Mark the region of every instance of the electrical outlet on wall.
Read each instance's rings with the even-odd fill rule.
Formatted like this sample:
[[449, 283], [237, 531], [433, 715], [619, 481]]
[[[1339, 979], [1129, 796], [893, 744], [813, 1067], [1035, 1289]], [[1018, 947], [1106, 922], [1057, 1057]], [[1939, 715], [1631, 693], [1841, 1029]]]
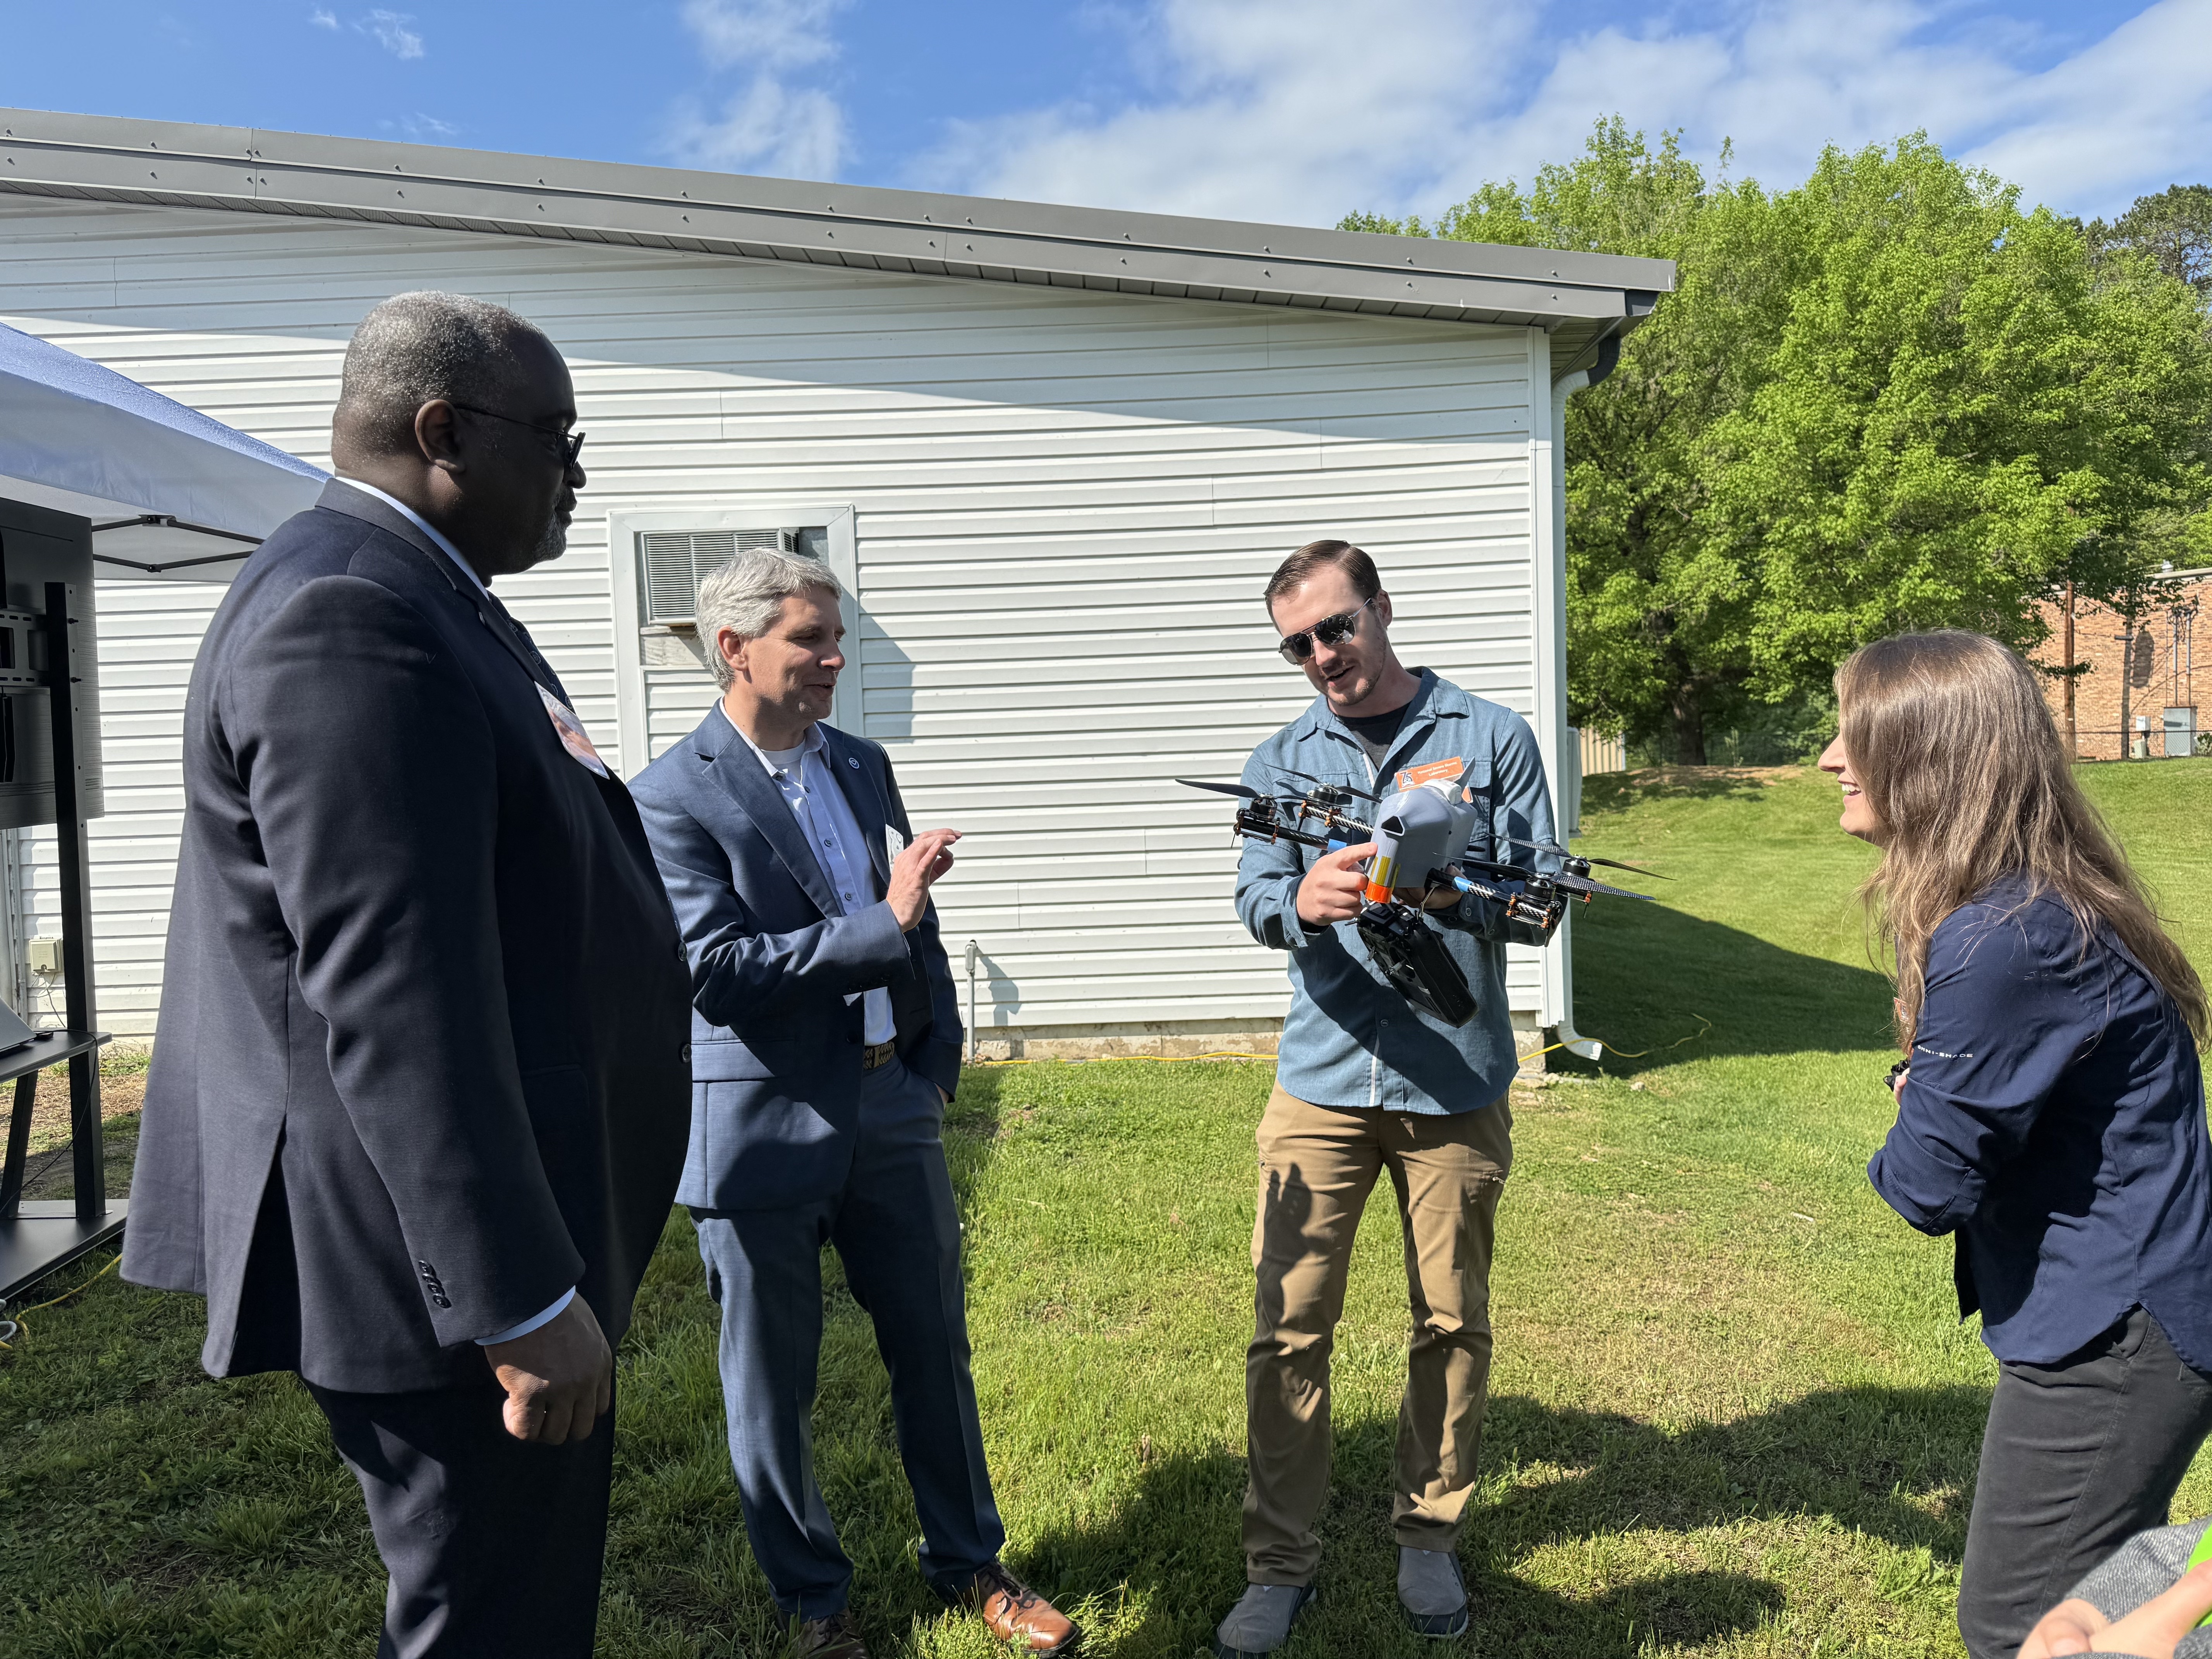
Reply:
[[32, 972], [39, 975], [58, 976], [63, 971], [63, 941], [58, 938], [40, 936], [31, 939], [27, 943], [27, 961]]

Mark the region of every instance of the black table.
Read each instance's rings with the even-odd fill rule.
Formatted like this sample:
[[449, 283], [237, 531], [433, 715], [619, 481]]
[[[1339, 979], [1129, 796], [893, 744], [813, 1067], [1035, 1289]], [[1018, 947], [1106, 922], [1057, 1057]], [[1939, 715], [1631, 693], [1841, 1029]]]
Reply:
[[[107, 1033], [93, 1031], [41, 1031], [27, 1045], [0, 1055], [0, 1085], [14, 1079], [16, 1086], [0, 1180], [0, 1308], [16, 1298], [27, 1286], [118, 1236], [125, 1226], [126, 1205], [106, 1198], [96, 1083], [93, 1082], [95, 1051], [111, 1040]], [[71, 1061], [72, 1132], [76, 1196], [68, 1200], [22, 1200], [36, 1075], [48, 1067]]]

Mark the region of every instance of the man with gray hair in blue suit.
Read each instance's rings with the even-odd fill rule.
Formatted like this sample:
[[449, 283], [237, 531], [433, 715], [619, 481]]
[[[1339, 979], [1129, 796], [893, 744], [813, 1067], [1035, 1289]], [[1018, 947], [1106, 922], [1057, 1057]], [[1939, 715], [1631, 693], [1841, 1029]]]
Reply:
[[834, 1244], [889, 1368], [897, 1439], [923, 1533], [921, 1566], [940, 1596], [979, 1612], [995, 1636], [1042, 1655], [1069, 1653], [1080, 1633], [998, 1561], [1005, 1539], [991, 1491], [969, 1363], [958, 1214], [941, 1139], [942, 1113], [958, 1082], [963, 1030], [929, 888], [951, 866], [954, 830], [913, 833], [884, 748], [826, 724], [843, 659], [839, 582], [820, 560], [761, 549], [743, 553], [701, 583], [696, 620], [723, 694], [697, 728], [637, 777], [632, 787], [685, 938], [694, 991], [691, 1140], [678, 1197], [693, 1213], [710, 1290], [721, 1310], [720, 1362], [732, 1455], [752, 1551], [809, 1659], [867, 1659], [864, 1638], [847, 1607], [852, 1575], [814, 1474], [810, 1425], [823, 1325], [820, 1250]]

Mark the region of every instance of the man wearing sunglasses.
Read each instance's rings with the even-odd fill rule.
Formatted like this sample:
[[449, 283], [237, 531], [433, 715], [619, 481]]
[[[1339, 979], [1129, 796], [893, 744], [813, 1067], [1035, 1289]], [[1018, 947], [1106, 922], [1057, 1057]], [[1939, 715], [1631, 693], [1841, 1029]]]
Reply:
[[[1480, 1000], [1469, 1024], [1450, 1028], [1413, 1008], [1373, 967], [1355, 927], [1370, 843], [1326, 853], [1246, 839], [1236, 897], [1240, 918], [1261, 943], [1286, 951], [1294, 996], [1280, 1038], [1277, 1080], [1259, 1127], [1256, 1330], [1247, 1356], [1249, 1471], [1243, 1530], [1249, 1588], [1217, 1628], [1212, 1651], [1225, 1659], [1273, 1652], [1313, 1595], [1320, 1551], [1315, 1525], [1330, 1478], [1329, 1357], [1358, 1218], [1376, 1180], [1387, 1170], [1400, 1203], [1413, 1328], [1397, 1445], [1393, 1518], [1403, 1615], [1420, 1636], [1457, 1638], [1470, 1622], [1455, 1548], [1475, 1473], [1491, 1356], [1487, 1295], [1496, 1209], [1510, 1162], [1509, 1087], [1518, 1064], [1504, 988], [1504, 945], [1516, 933], [1492, 903], [1446, 889], [1399, 896], [1425, 906]], [[1311, 542], [1283, 562], [1264, 591], [1280, 650], [1320, 694], [1309, 709], [1255, 751], [1242, 781], [1261, 793], [1303, 793], [1312, 778], [1374, 796], [1466, 770], [1488, 841], [1552, 839], [1553, 817], [1536, 741], [1521, 716], [1399, 660], [1388, 636], [1395, 610], [1368, 554], [1340, 540]]]

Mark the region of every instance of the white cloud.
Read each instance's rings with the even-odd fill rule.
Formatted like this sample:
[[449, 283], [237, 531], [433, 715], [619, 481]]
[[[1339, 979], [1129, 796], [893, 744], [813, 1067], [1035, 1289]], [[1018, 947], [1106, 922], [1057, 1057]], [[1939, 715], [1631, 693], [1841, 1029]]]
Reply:
[[398, 127], [410, 140], [419, 143], [444, 143], [459, 135], [461, 129], [457, 125], [426, 113], [417, 112], [399, 120]]
[[1487, 179], [1528, 178], [1543, 161], [1572, 159], [1595, 118], [1617, 112], [1650, 133], [1680, 127], [1692, 152], [1710, 157], [1733, 138], [1739, 171], [1780, 185], [1801, 179], [1826, 142], [1856, 147], [1924, 128], [1949, 150], [2021, 183], [2027, 197], [2069, 211], [2113, 212], [2137, 192], [2199, 173], [2212, 147], [2212, 0], [2161, 0], [2048, 66], [2030, 67], [2043, 42], [2031, 26], [1999, 18], [1949, 37], [1950, 0], [1724, 0], [1690, 12], [1662, 10], [1643, 31], [1579, 28], [1566, 0], [1367, 0], [1352, 14], [1338, 0], [1147, 0], [1132, 20], [1146, 89], [1118, 108], [1065, 105], [951, 125], [945, 142], [916, 166], [916, 182], [976, 193], [1324, 224], [1353, 207], [1435, 212]]
[[682, 15], [711, 68], [750, 71], [746, 83], [710, 112], [694, 103], [681, 107], [665, 141], [672, 152], [688, 164], [807, 179], [834, 179], [848, 147], [848, 125], [842, 107], [830, 93], [817, 87], [790, 84], [790, 72], [826, 64], [836, 56], [837, 43], [830, 26], [850, 0], [685, 0]]
[[773, 74], [825, 61], [836, 54], [836, 43], [828, 29], [832, 19], [850, 0], [684, 0], [683, 21], [698, 40], [708, 63], [718, 69], [738, 66]]
[[374, 39], [380, 45], [402, 60], [422, 58], [425, 53], [423, 36], [407, 26], [415, 21], [412, 15], [377, 8], [356, 21], [354, 27]]
[[931, 180], [986, 194], [1202, 213], [1241, 219], [1334, 219], [1447, 144], [1497, 62], [1510, 63], [1525, 49], [1534, 7], [1510, 0], [1480, 16], [1474, 7], [1417, 0], [1364, 0], [1353, 27], [1341, 0], [1155, 0], [1142, 27], [1152, 59], [1152, 95], [1119, 110], [1047, 109], [1004, 120], [952, 123], [949, 140], [923, 167]]
[[763, 74], [710, 115], [693, 110], [679, 116], [670, 134], [669, 145], [688, 165], [792, 178], [834, 179], [847, 143], [844, 113], [833, 98], [818, 89], [788, 88], [775, 77]]
[[2172, 182], [2203, 182], [2212, 152], [2212, 0], [2166, 0], [2118, 27], [2101, 41], [2017, 88], [2018, 122], [1989, 136], [1971, 157], [2007, 177], [2036, 180], [2052, 201], [2109, 214], [2137, 191], [2159, 189]]
[[327, 9], [319, 9], [311, 13], [309, 20], [312, 25], [332, 31], [339, 30], [340, 25], [336, 15]]

